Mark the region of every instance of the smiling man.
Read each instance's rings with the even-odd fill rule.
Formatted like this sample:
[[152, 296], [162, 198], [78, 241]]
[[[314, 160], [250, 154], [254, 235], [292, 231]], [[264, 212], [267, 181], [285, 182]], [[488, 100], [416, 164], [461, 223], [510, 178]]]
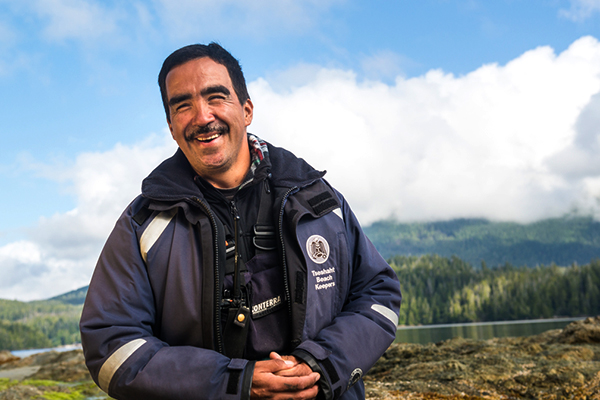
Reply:
[[246, 129], [252, 120], [253, 105], [250, 99], [239, 100], [234, 90], [226, 68], [209, 58], [201, 58], [189, 61], [172, 69], [166, 77], [166, 84], [169, 127], [175, 140], [195, 171], [214, 186], [218, 188], [231, 188], [239, 186], [250, 165], [250, 157]]
[[246, 132], [254, 113], [239, 63], [222, 47], [213, 43], [206, 45], [193, 45], [177, 50], [166, 59], [159, 74], [159, 84], [170, 131], [179, 148], [175, 155], [158, 166], [142, 183], [142, 194], [125, 210], [108, 239], [92, 277], [80, 324], [86, 362], [93, 378], [102, 389], [116, 399], [315, 399], [364, 399], [362, 377], [394, 340], [401, 297], [396, 276], [370, 243], [341, 194], [323, 180], [324, 173], [313, 169], [303, 160]]

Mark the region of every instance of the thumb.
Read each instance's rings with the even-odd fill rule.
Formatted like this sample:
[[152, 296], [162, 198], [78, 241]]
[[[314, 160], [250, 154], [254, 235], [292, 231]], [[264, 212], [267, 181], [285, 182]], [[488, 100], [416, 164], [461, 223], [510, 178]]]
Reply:
[[275, 352], [271, 352], [269, 356], [270, 359], [276, 361], [283, 361], [287, 367], [291, 368], [292, 367], [295, 365], [293, 361], [284, 360], [279, 354]]

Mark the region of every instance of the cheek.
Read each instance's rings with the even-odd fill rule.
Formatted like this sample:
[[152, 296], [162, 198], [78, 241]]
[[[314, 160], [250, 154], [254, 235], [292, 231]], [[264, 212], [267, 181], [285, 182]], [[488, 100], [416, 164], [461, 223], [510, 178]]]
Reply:
[[180, 119], [176, 119], [178, 120], [171, 120], [173, 121], [169, 124], [169, 128], [173, 137], [177, 140], [179, 138], [183, 138], [185, 135], [186, 126], [182, 120]]

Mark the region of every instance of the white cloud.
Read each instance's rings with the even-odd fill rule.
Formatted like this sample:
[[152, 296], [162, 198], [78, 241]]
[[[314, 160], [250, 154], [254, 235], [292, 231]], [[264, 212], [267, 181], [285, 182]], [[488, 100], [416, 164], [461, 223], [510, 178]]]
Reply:
[[494, 219], [528, 221], [560, 214], [579, 204], [593, 204], [597, 185], [568, 176], [552, 167], [553, 157], [568, 148], [578, 134], [576, 123], [582, 111], [600, 89], [600, 45], [596, 39], [585, 36], [558, 56], [548, 47], [541, 47], [526, 53], [504, 66], [489, 64], [460, 78], [436, 69], [413, 79], [398, 78], [393, 86], [373, 81], [358, 82], [353, 72], [321, 69], [310, 82], [300, 87], [277, 91], [265, 80], [254, 81], [249, 87], [255, 106], [255, 118], [252, 131], [293, 150], [318, 168], [328, 170], [328, 179], [346, 195], [364, 224], [393, 215], [402, 220], [415, 220], [478, 216]]
[[568, 179], [575, 180], [590, 177], [600, 177], [600, 93], [596, 93], [580, 114], [575, 125], [575, 134], [571, 143], [547, 161], [552, 170]]
[[[276, 145], [288, 148], [317, 168], [328, 170], [327, 179], [344, 193], [363, 224], [393, 215], [404, 221], [473, 217], [525, 221], [564, 214], [574, 208], [600, 210], [600, 166], [596, 160], [600, 149], [599, 121], [600, 107], [600, 44], [595, 38], [583, 37], [557, 56], [550, 47], [542, 47], [529, 51], [505, 65], [488, 64], [462, 77], [435, 70], [411, 79], [398, 77], [392, 85], [372, 80], [359, 81], [354, 72], [302, 66], [276, 78], [260, 79], [248, 84], [255, 106], [255, 119], [250, 130]], [[42, 219], [30, 231], [26, 240], [0, 247], [0, 276], [11, 277], [0, 282], [0, 298], [32, 299], [49, 297], [87, 284], [101, 247], [119, 214], [138, 193], [142, 178], [162, 160], [173, 153], [175, 144], [166, 132], [163, 138], [154, 137], [132, 146], [118, 144], [108, 152], [80, 154], [70, 167], [36, 166], [40, 174], [69, 183], [78, 205], [69, 212]]]
[[591, 17], [595, 13], [600, 11], [600, 0], [570, 0], [571, 6], [568, 10], [563, 9], [559, 11], [559, 15], [572, 20], [576, 22], [581, 22]]
[[8, 244], [0, 248], [0, 275], [11, 279], [3, 279], [0, 285], [0, 298], [16, 298], [23, 300], [47, 298], [88, 284], [100, 250], [118, 217], [130, 201], [139, 194], [142, 180], [159, 162], [173, 154], [176, 146], [170, 135], [166, 133], [160, 137], [155, 136], [133, 146], [118, 144], [110, 151], [99, 153], [85, 153], [78, 156], [73, 165], [66, 167], [43, 165], [33, 166], [43, 175], [68, 182], [77, 199], [77, 207], [67, 213], [55, 215], [49, 218], [41, 218], [38, 224], [30, 230], [27, 240]]

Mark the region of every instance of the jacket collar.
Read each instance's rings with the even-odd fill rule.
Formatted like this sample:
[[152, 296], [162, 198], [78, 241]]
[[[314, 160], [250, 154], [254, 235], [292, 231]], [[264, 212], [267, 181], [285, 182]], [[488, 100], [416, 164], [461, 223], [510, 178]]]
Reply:
[[[285, 149], [273, 146], [252, 134], [248, 134], [249, 145], [253, 152], [251, 167], [243, 185], [261, 181], [267, 177], [275, 186], [286, 187], [303, 187], [322, 177], [326, 173], [314, 169], [304, 160], [297, 157]], [[142, 195], [148, 198], [161, 201], [176, 201], [195, 197], [200, 198], [204, 197], [200, 189], [194, 180], [197, 175], [181, 150], [177, 149], [175, 154], [161, 163], [158, 167], [154, 169], [142, 183]]]

